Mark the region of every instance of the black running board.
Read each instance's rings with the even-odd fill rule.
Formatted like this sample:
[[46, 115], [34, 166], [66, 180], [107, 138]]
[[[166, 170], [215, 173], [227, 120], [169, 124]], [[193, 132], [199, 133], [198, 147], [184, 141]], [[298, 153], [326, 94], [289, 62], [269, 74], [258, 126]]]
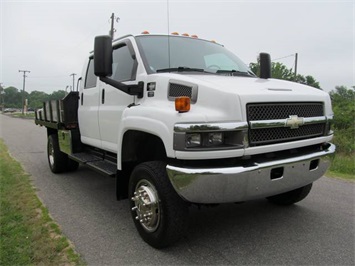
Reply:
[[74, 160], [82, 164], [86, 165], [96, 171], [109, 176], [116, 176], [117, 168], [117, 164], [116, 164], [111, 161], [102, 159], [102, 157], [101, 156], [97, 156], [89, 153], [83, 153], [85, 152], [81, 153], [76, 153], [69, 155], [68, 155], [70, 159]]

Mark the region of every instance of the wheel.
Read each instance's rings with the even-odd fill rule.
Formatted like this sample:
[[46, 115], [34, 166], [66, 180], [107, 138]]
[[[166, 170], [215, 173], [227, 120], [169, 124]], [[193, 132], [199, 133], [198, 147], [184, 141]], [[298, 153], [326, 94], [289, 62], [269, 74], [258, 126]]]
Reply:
[[153, 247], [158, 249], [166, 247], [180, 239], [186, 230], [188, 225], [188, 205], [178, 195], [173, 188], [168, 178], [166, 171], [166, 163], [155, 161], [153, 162], [146, 162], [136, 166], [131, 175], [129, 185], [130, 206], [132, 211], [132, 217], [139, 233], [143, 240]]
[[58, 138], [57, 134], [53, 134], [48, 136], [47, 152], [48, 160], [50, 168], [53, 173], [59, 173], [63, 172], [67, 170], [68, 160], [67, 154], [64, 153], [60, 151], [59, 147]]
[[309, 193], [312, 187], [312, 183], [310, 184], [305, 186], [288, 192], [269, 197], [267, 197], [268, 200], [273, 203], [279, 205], [291, 205], [304, 199]]

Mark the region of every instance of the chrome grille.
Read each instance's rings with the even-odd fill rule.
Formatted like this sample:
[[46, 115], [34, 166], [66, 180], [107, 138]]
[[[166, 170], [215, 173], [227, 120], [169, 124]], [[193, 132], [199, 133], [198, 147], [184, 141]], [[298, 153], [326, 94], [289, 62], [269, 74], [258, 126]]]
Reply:
[[[324, 116], [323, 103], [314, 103], [266, 103], [247, 104], [247, 116], [248, 122], [253, 121], [286, 119], [291, 116], [306, 117], [317, 117]], [[317, 137], [324, 135], [326, 123], [319, 123], [317, 124], [303, 125], [296, 129], [292, 129], [288, 127], [280, 127], [253, 129], [249, 129], [249, 142], [250, 146], [255, 146], [278, 143]]]
[[323, 107], [323, 103], [269, 103], [267, 104], [251, 104], [247, 105], [248, 122], [249, 121], [262, 120], [283, 119], [287, 118], [291, 115], [298, 115], [298, 117], [315, 117], [324, 115]]
[[297, 129], [284, 128], [269, 128], [253, 130], [250, 130], [250, 144], [255, 146], [257, 145], [261, 145], [277, 143], [285, 142], [293, 140], [299, 140], [309, 138], [322, 136], [325, 129], [325, 123], [320, 124], [304, 125]]

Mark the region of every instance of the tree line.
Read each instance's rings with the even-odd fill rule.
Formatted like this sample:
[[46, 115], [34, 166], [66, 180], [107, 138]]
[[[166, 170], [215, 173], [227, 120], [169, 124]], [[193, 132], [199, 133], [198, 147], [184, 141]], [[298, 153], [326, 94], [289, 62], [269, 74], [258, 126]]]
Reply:
[[43, 102], [49, 100], [55, 100], [64, 98], [67, 93], [63, 90], [59, 90], [52, 93], [48, 94], [42, 91], [38, 91], [36, 90], [29, 93], [25, 91], [19, 90], [14, 87], [9, 87], [5, 88], [1, 88], [1, 105], [4, 105], [4, 108], [17, 108], [22, 109], [22, 98], [27, 99], [28, 107], [34, 109], [43, 107]]
[[[338, 86], [330, 92], [334, 114], [333, 128], [336, 132], [334, 141], [337, 145], [338, 152], [350, 155], [354, 154], [355, 148], [355, 127], [354, 123], [355, 119], [355, 86], [351, 88], [347, 88], [346, 86]], [[293, 70], [278, 62], [272, 62], [272, 77], [278, 79], [288, 80], [308, 85], [320, 89], [320, 84], [315, 78], [309, 75], [304, 76], [299, 74], [295, 76]], [[65, 97], [66, 93], [64, 90], [59, 90], [49, 94], [37, 90], [30, 93], [24, 91], [24, 99], [28, 99], [28, 107], [34, 108], [43, 108], [43, 101], [61, 99]], [[21, 91], [14, 87], [9, 87], [4, 89], [0, 87], [1, 99], [2, 97], [0, 104], [4, 104], [5, 108], [22, 108], [22, 91]], [[259, 73], [259, 62], [255, 63], [250, 63], [249, 66], [252, 71], [258, 75]]]

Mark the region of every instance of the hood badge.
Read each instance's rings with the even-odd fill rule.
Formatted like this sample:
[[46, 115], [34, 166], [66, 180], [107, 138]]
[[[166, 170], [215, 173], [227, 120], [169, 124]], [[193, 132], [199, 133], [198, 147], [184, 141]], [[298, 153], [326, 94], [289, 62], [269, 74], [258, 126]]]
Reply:
[[290, 127], [292, 129], [296, 129], [300, 127], [298, 126], [302, 126], [304, 123], [304, 119], [303, 117], [299, 117], [296, 115], [290, 115], [288, 119], [286, 119], [285, 127]]

